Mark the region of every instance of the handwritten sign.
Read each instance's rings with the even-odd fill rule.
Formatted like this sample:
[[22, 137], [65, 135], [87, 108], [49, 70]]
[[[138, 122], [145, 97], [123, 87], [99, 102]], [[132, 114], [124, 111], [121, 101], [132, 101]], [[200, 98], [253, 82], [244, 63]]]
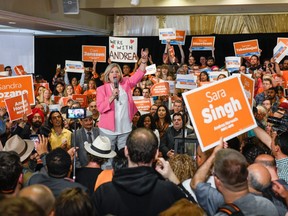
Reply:
[[156, 68], [156, 64], [151, 64], [153, 65], [146, 66], [146, 71], [145, 75], [148, 75], [155, 74], [157, 70]]
[[0, 107], [4, 107], [5, 105], [5, 99], [25, 94], [25, 92], [28, 96], [28, 100], [30, 104], [31, 105], [35, 104], [35, 99], [33, 83], [32, 75], [24, 75], [20, 76], [6, 77], [1, 77], [0, 80]]
[[112, 62], [137, 62], [136, 55], [137, 57], [137, 46], [138, 42], [137, 38], [127, 38], [113, 37], [109, 37], [109, 56]]
[[22, 94], [24, 95], [19, 95], [14, 97], [8, 98], [10, 99], [5, 99], [5, 104], [9, 115], [10, 121], [18, 120], [23, 118], [23, 114], [30, 115], [32, 112], [30, 104], [28, 100], [28, 97], [26, 93]]
[[98, 62], [106, 62], [106, 47], [104, 46], [93, 46], [83, 45], [82, 48], [82, 61], [91, 62], [95, 61], [94, 60]]
[[245, 95], [243, 87], [238, 77], [230, 77], [214, 83], [186, 92], [182, 94], [195, 130], [202, 151], [205, 151], [219, 144], [220, 136], [227, 140], [246, 132], [256, 127], [257, 127], [251, 108]]

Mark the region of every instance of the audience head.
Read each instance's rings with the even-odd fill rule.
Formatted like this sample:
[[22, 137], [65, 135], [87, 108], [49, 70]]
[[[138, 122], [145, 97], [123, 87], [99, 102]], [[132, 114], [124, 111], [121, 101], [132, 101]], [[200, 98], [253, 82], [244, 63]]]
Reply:
[[36, 128], [40, 128], [41, 126], [44, 122], [45, 121], [43, 112], [39, 108], [35, 108], [33, 109], [32, 110], [31, 116], [30, 114], [28, 117], [28, 121], [31, 125], [32, 127]]
[[196, 166], [194, 160], [193, 162], [192, 157], [186, 154], [177, 154], [173, 157], [169, 158], [169, 162], [172, 169], [175, 174], [179, 180], [181, 182], [182, 182], [187, 179], [189, 179], [193, 177], [196, 170]]
[[182, 198], [173, 204], [171, 207], [164, 211], [159, 214], [159, 216], [179, 216], [183, 215], [184, 216], [188, 215], [199, 216], [206, 216], [206, 214], [204, 210], [196, 204], [189, 201], [189, 200]]
[[155, 121], [152, 115], [150, 114], [145, 114], [141, 116], [140, 117], [140, 118], [137, 123], [137, 128], [144, 127], [148, 129], [151, 129], [153, 131], [157, 128], [156, 125]]
[[248, 170], [247, 168], [248, 164], [244, 156], [239, 152], [235, 150], [231, 149], [222, 149], [217, 152], [215, 156], [214, 167], [214, 172], [213, 174], [215, 178], [215, 183], [219, 191], [222, 192], [223, 190], [224, 189], [235, 192], [242, 191], [248, 188], [247, 180], [248, 174]]
[[248, 172], [249, 172], [248, 176], [248, 180], [249, 192], [259, 194], [263, 194], [261, 193], [270, 186], [271, 182], [271, 176], [268, 170], [262, 165], [258, 163], [255, 163], [248, 166]]
[[10, 151], [11, 152], [0, 151], [0, 194], [5, 194], [9, 195], [10, 194], [14, 194], [16, 189], [19, 184], [22, 184], [22, 164], [21, 164], [19, 155], [14, 152]]
[[208, 158], [209, 158], [213, 151], [213, 149], [210, 149], [203, 152], [200, 147], [200, 145], [197, 146], [196, 159], [196, 164], [198, 169]]
[[48, 120], [48, 124], [50, 128], [57, 127], [61, 126], [63, 129], [64, 125], [63, 118], [61, 113], [58, 111], [51, 111], [51, 113], [49, 115]]
[[131, 95], [136, 96], [142, 96], [142, 89], [139, 87], [135, 87], [133, 91], [133, 94]]
[[21, 197], [25, 197], [31, 200], [36, 203], [44, 210], [46, 214], [44, 215], [49, 215], [53, 210], [54, 208], [55, 198], [53, 194], [49, 188], [47, 186], [38, 184], [34, 184], [24, 188], [19, 192], [19, 196]]
[[125, 148], [125, 155], [128, 159], [128, 165], [131, 166], [134, 164], [140, 165], [143, 164], [152, 164], [152, 163], [156, 158], [158, 154], [158, 140], [156, 136], [151, 130], [144, 128], [138, 128], [133, 131], [130, 134], [127, 139], [126, 145]]
[[46, 163], [47, 167], [48, 175], [55, 178], [63, 178], [67, 177], [71, 167], [71, 160], [70, 156], [64, 149], [60, 148], [56, 148], [46, 155]]
[[85, 193], [82, 189], [78, 188], [71, 188], [63, 191], [56, 200], [55, 205], [55, 215], [58, 216], [67, 216], [65, 215], [74, 216], [86, 216], [95, 215], [94, 208], [92, 203], [87, 193]]
[[200, 76], [200, 82], [209, 82], [210, 80], [208, 73], [209, 72], [203, 71], [202, 71], [199, 76]]
[[0, 201], [0, 215], [11, 216], [32, 216], [30, 215], [37, 216], [41, 216], [45, 215], [45, 212], [41, 207], [31, 200], [27, 198], [23, 197], [9, 197], [11, 198], [7, 198]]
[[111, 142], [109, 138], [105, 136], [99, 135], [93, 142], [92, 144], [85, 142], [84, 145], [85, 150], [88, 152], [89, 161], [91, 162], [95, 162], [101, 165], [105, 162], [110, 158], [112, 158], [116, 156], [116, 152], [112, 150], [111, 149]]
[[160, 120], [158, 119], [163, 119], [164, 121], [165, 122], [169, 124], [171, 124], [171, 119], [168, 108], [164, 105], [159, 105], [161, 106], [158, 106], [157, 110], [154, 116], [156, 122]]

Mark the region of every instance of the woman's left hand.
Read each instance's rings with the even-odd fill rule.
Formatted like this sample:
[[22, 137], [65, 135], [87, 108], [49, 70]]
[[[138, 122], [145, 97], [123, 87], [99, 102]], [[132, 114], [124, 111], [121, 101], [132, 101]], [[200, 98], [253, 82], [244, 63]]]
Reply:
[[142, 62], [147, 62], [148, 60], [149, 50], [147, 47], [145, 50], [141, 49], [141, 58]]

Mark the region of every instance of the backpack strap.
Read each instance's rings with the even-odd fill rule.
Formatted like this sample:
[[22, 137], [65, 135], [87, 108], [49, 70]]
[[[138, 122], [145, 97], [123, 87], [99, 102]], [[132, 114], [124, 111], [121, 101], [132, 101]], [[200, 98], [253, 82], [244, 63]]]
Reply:
[[218, 212], [222, 212], [228, 214], [226, 215], [231, 215], [244, 216], [244, 215], [238, 206], [232, 203], [226, 203], [225, 205], [221, 206], [218, 210]]

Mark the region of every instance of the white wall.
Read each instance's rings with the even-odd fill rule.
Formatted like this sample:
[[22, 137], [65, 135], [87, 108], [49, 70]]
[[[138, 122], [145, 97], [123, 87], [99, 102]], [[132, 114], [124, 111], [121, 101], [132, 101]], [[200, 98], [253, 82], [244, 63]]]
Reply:
[[24, 68], [26, 72], [30, 73], [34, 73], [34, 35], [30, 34], [16, 33], [10, 33], [0, 32], [0, 64], [4, 64], [4, 66], [8, 66], [9, 64], [12, 68], [13, 72], [14, 75], [14, 67], [17, 65], [23, 65]]

